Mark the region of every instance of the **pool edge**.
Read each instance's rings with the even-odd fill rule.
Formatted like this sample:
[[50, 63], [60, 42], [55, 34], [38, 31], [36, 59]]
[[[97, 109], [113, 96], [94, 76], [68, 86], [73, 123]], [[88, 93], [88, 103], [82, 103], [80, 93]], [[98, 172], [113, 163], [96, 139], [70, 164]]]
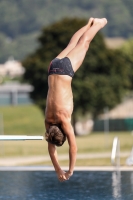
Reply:
[[[9, 166], [10, 167], [4, 166], [6, 167], [2, 166], [0, 167], [0, 171], [54, 171], [54, 168], [50, 166], [11, 166], [13, 167]], [[112, 166], [96, 166], [86, 167], [82, 166], [78, 167], [79, 166], [75, 167], [74, 171], [116, 171], [116, 168]], [[121, 171], [133, 171], [133, 166], [123, 166], [118, 169]], [[64, 167], [66, 166], [62, 167], [63, 170], [68, 170], [68, 167]]]

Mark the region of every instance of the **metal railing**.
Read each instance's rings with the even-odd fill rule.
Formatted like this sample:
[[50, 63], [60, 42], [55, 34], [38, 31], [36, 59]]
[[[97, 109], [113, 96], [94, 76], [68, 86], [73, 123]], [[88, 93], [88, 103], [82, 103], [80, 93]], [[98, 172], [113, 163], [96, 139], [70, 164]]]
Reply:
[[111, 162], [113, 166], [115, 166], [119, 171], [120, 163], [120, 142], [118, 138], [119, 137], [115, 137], [113, 141], [112, 151], [111, 158]]

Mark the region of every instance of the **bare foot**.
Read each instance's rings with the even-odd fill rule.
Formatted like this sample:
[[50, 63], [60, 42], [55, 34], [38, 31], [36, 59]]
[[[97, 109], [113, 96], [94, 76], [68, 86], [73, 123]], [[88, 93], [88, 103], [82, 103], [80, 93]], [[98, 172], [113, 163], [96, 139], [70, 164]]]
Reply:
[[102, 19], [96, 18], [95, 17], [93, 24], [94, 25], [95, 25], [99, 24], [102, 29], [107, 23], [107, 19], [105, 18], [100, 18]]
[[93, 25], [94, 19], [95, 18], [90, 18], [88, 22], [88, 26], [91, 27]]

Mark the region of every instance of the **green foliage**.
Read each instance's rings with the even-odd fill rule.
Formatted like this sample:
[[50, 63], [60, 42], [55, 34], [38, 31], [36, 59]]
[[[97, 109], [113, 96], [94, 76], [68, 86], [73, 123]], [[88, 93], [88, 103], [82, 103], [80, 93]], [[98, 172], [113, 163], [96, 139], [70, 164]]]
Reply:
[[[57, 21], [65, 17], [75, 17], [86, 18], [87, 20], [91, 17], [106, 17], [108, 20], [108, 26], [106, 26], [103, 32], [107, 37], [123, 37], [127, 38], [132, 36], [133, 34], [132, 18], [133, 4], [131, 0], [98, 0], [72, 0], [74, 1], [66, 0], [60, 0], [56, 1], [52, 0], [18, 0], [0, 0], [0, 34], [4, 34], [4, 43], [0, 47], [0, 62], [3, 62], [8, 59], [9, 56], [13, 56], [15, 59], [19, 60], [23, 59], [25, 55], [32, 52], [32, 47], [34, 51], [36, 48], [36, 43], [34, 35], [39, 32], [42, 27]], [[9, 39], [13, 42], [7, 44], [7, 39]], [[23, 45], [23, 43], [27, 43], [27, 39], [29, 45]]]
[[37, 48], [37, 44], [36, 39], [38, 34], [34, 33], [34, 34], [25, 35], [17, 37], [18, 38], [13, 40], [11, 39], [4, 36], [6, 35], [0, 34], [0, 63], [4, 63], [9, 57], [14, 57], [14, 59], [18, 60], [22, 60], [28, 54], [32, 52]]
[[[95, 117], [100, 113], [104, 111], [102, 110], [106, 107], [112, 108], [113, 107], [120, 102], [127, 89], [130, 88], [131, 83], [128, 77], [130, 73], [126, 61], [119, 50], [110, 50], [106, 48], [101, 44], [100, 48], [99, 50], [94, 44], [98, 37], [96, 37], [92, 43], [88, 52], [85, 61], [82, 66], [77, 73], [73, 82], [73, 86], [74, 96], [76, 99], [75, 104], [75, 110], [76, 110], [80, 109], [84, 115], [86, 111], [90, 111], [92, 113], [93, 117]], [[91, 47], [94, 48], [94, 45], [95, 47], [95, 54], [92, 50]], [[78, 105], [82, 105], [82, 109], [78, 107], [80, 106]], [[78, 94], [76, 94], [76, 91], [78, 91]], [[78, 95], [75, 97], [75, 94]]]
[[114, 36], [122, 35], [126, 37], [132, 34], [133, 29], [131, 25], [132, 21], [132, 13], [133, 5], [131, 0], [126, 1], [124, 0], [116, 0], [118, 1], [112, 0], [113, 1], [105, 0], [72, 0], [74, 1], [66, 0], [59, 0], [56, 2], [53, 0], [37, 0], [39, 1], [31, 0], [9, 0], [11, 1], [6, 0], [2, 0], [0, 3], [0, 18], [3, 20], [0, 20], [0, 32], [4, 33], [7, 37], [15, 38], [20, 35], [35, 32], [39, 29], [45, 24], [46, 25], [49, 23], [56, 21], [64, 17], [69, 17], [67, 16], [76, 17], [87, 17], [87, 19], [92, 16], [95, 17], [107, 17], [110, 23], [106, 30], [107, 35]]
[[133, 38], [131, 38], [122, 46], [121, 51], [122, 52], [125, 59], [127, 63], [128, 67], [130, 71], [129, 78], [131, 82], [131, 88], [133, 91], [133, 66], [132, 68], [133, 64]]
[[[99, 32], [92, 42], [89, 50], [84, 61], [82, 66], [76, 73], [73, 80], [73, 88], [75, 109], [74, 114], [75, 116], [78, 113], [85, 114], [90, 111], [94, 118], [101, 112], [102, 112], [104, 107], [108, 106], [110, 109], [118, 103], [119, 103], [126, 90], [131, 87], [130, 79], [128, 79], [130, 72], [123, 54], [120, 50], [108, 50], [105, 44], [103, 36]], [[41, 34], [39, 38], [40, 46], [35, 53], [29, 56], [24, 60], [23, 65], [26, 70], [24, 77], [24, 79], [30, 82], [34, 86], [34, 90], [32, 94], [32, 98], [39, 106], [44, 111], [48, 86], [47, 83], [47, 71], [50, 61], [56, 57], [67, 45], [72, 35], [80, 28], [86, 24], [86, 20], [76, 19], [75, 18], [71, 19], [66, 18], [43, 29]]]

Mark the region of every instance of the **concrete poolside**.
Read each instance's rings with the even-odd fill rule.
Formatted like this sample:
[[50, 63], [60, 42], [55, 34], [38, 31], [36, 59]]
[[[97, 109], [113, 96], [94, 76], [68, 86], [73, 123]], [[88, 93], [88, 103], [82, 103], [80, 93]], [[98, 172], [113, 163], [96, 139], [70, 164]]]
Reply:
[[[3, 167], [5, 166], [1, 166], [0, 169], [0, 171], [55, 171], [53, 167], [49, 166], [12, 166], [6, 167], [8, 166]], [[112, 166], [95, 166], [87, 167], [81, 166], [79, 167], [75, 167], [74, 171], [118, 171], [116, 170], [123, 171], [133, 171], [133, 166], [131, 167], [132, 166], [128, 167], [130, 166], [119, 167], [118, 169]], [[68, 167], [64, 167], [66, 166], [62, 167], [63, 170], [68, 170]]]

